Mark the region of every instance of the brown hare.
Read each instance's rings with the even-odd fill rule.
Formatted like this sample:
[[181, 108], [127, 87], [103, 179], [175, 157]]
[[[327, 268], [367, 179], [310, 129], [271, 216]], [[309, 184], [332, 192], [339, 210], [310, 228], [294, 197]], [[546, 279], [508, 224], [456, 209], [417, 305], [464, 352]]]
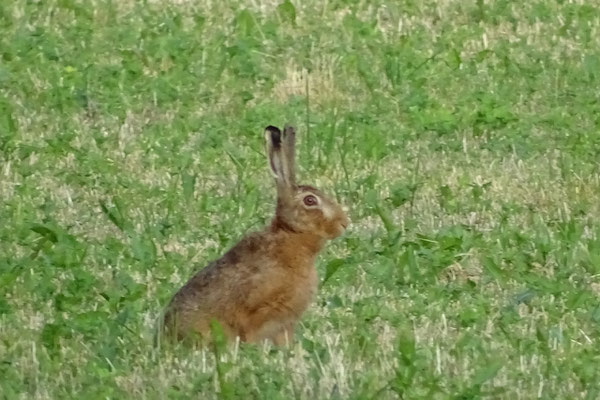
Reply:
[[228, 340], [239, 337], [241, 341], [254, 343], [269, 340], [278, 345], [291, 341], [295, 325], [313, 298], [317, 289], [318, 281], [314, 263], [317, 255], [327, 240], [335, 238], [342, 234], [349, 222], [348, 217], [337, 203], [312, 186], [295, 184], [295, 129], [287, 124], [282, 132], [277, 127], [268, 126], [265, 131], [269, 164], [274, 175], [277, 189], [277, 201], [275, 215], [270, 225], [260, 231], [249, 234], [221, 257], [196, 273], [173, 297], [166, 309], [163, 323], [165, 336], [180, 339], [190, 336], [210, 337], [210, 320], [216, 320], [221, 326]]

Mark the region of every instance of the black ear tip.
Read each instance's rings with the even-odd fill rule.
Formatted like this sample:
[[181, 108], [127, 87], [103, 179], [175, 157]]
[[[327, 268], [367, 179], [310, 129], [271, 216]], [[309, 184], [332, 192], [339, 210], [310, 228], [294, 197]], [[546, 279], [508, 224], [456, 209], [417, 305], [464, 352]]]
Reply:
[[281, 133], [280, 129], [274, 126], [270, 125], [265, 128], [265, 131], [268, 131], [270, 134], [272, 142], [275, 147], [279, 147], [279, 146], [281, 142]]

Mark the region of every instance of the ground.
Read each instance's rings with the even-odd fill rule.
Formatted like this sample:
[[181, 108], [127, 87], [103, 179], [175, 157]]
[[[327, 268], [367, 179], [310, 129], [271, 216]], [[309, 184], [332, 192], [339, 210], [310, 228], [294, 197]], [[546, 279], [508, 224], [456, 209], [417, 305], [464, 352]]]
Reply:
[[[354, 0], [258, 1], [9, 0], [0, 2], [0, 377], [1, 399], [111, 398], [402, 399], [572, 399], [600, 397], [600, 92], [600, 5], [594, 1], [368, 1]], [[317, 299], [305, 315], [290, 348], [238, 345], [228, 348], [154, 347], [156, 319], [174, 291], [198, 269], [230, 248], [243, 234], [267, 224], [273, 212], [275, 191], [267, 168], [262, 132], [266, 125], [297, 125], [299, 179], [318, 186], [348, 206], [352, 224], [344, 236], [330, 243], [317, 262], [321, 283]]]

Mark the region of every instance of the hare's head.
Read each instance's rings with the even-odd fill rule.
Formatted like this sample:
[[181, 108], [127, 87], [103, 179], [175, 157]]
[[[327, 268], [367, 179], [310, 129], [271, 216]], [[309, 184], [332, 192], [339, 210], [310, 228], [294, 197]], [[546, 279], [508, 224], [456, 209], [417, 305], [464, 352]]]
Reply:
[[274, 175], [277, 187], [277, 206], [274, 224], [279, 228], [298, 233], [312, 233], [326, 239], [332, 239], [342, 234], [349, 223], [348, 218], [340, 205], [316, 188], [308, 185], [297, 185], [295, 179], [295, 129], [287, 124], [282, 132], [275, 126], [268, 126], [265, 130], [265, 136], [270, 167]]

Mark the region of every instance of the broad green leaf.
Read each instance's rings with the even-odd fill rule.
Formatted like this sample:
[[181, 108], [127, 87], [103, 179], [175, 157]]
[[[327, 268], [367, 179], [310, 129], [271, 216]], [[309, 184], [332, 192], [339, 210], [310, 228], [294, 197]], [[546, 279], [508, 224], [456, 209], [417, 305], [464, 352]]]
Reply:
[[294, 6], [290, 0], [284, 0], [284, 2], [277, 6], [277, 11], [281, 19], [285, 22], [287, 22], [295, 26], [296, 22], [296, 10]]
[[338, 259], [331, 260], [326, 266], [325, 277], [323, 278], [322, 285], [326, 283], [337, 271], [340, 267], [346, 263], [346, 261], [347, 260], [338, 258]]

